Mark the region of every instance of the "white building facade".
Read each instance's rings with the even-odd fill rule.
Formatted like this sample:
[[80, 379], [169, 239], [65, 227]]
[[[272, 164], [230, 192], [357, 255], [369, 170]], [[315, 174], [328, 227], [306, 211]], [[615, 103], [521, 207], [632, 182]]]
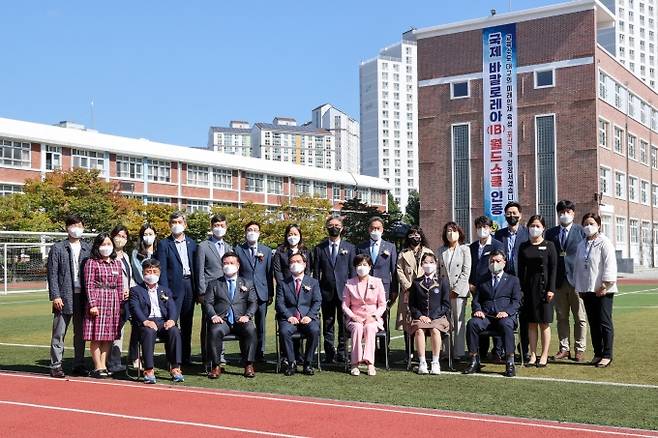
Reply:
[[336, 169], [359, 174], [360, 165], [360, 125], [358, 121], [339, 109], [330, 104], [325, 104], [315, 108], [312, 112], [312, 126], [328, 130], [333, 134], [336, 153]]
[[229, 127], [210, 127], [208, 138], [208, 149], [216, 152], [220, 152], [234, 155], [251, 156], [252, 152], [251, 143], [251, 129], [248, 122], [240, 121], [231, 121]]

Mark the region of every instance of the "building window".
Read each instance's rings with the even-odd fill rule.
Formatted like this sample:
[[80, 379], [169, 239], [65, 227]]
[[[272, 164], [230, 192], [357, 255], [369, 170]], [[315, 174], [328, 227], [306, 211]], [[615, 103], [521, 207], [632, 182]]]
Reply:
[[5, 166], [26, 167], [31, 167], [31, 143], [8, 140], [2, 140], [2, 154], [0, 158], [0, 164]]
[[0, 184], [0, 196], [6, 196], [11, 195], [15, 193], [22, 193], [23, 191], [23, 187], [19, 185], [4, 184]]
[[469, 81], [464, 81], [460, 82], [455, 82], [451, 83], [451, 99], [466, 98], [470, 96], [470, 92]]
[[639, 242], [639, 221], [636, 219], [630, 219], [629, 221], [630, 235], [630, 243], [633, 244], [638, 244]]
[[634, 202], [638, 202], [638, 178], [633, 176], [629, 175], [628, 180], [628, 191], [629, 201]]
[[154, 204], [171, 205], [171, 198], [166, 197], [146, 196], [145, 200], [147, 204]]
[[623, 154], [623, 137], [624, 131], [620, 128], [615, 126], [614, 129], [614, 151], [618, 153]]
[[649, 205], [649, 182], [647, 181], [642, 180], [640, 183], [640, 202], [645, 205]]
[[149, 159], [147, 162], [147, 176], [149, 181], [158, 182], [171, 182], [170, 176], [171, 166], [170, 162], [166, 161], [158, 160], [153, 160]]
[[326, 198], [327, 198], [327, 186], [326, 182], [321, 182], [315, 181], [313, 185], [313, 193], [315, 197]]
[[554, 72], [553, 68], [548, 70], [539, 70], [534, 72], [534, 76], [535, 88], [543, 88], [554, 87], [555, 83], [554, 82]]
[[452, 140], [454, 195], [453, 205], [454, 209], [453, 215], [456, 222], [462, 226], [467, 236], [470, 236], [470, 206], [471, 202], [470, 179], [470, 126], [467, 124], [461, 124], [452, 126]]
[[245, 187], [245, 191], [252, 192], [263, 192], [264, 177], [263, 174], [253, 173], [246, 172], [245, 175], [246, 183]]
[[640, 158], [640, 162], [644, 164], [648, 164], [648, 143], [645, 141], [641, 140], [640, 143], [640, 154], [639, 152]]
[[295, 181], [295, 191], [296, 195], [310, 195], [311, 191], [311, 184], [309, 180], [305, 180], [297, 179]]
[[626, 178], [624, 173], [615, 171], [615, 197], [622, 199], [626, 199]]
[[82, 168], [90, 170], [95, 169], [102, 171], [104, 171], [104, 167], [105, 161], [103, 152], [80, 150], [76, 149], [72, 149], [72, 163], [73, 168]]
[[651, 198], [652, 206], [654, 207], [658, 207], [658, 185], [655, 185], [655, 184], [651, 186]]
[[196, 211], [206, 212], [206, 213], [210, 212], [210, 207], [208, 202], [207, 201], [195, 200], [186, 200], [186, 209], [189, 213], [198, 212]]
[[62, 169], [62, 159], [61, 148], [58, 146], [54, 146], [46, 145], [46, 152], [45, 165], [47, 170], [58, 170]]
[[606, 148], [608, 148], [607, 138], [608, 136], [609, 123], [605, 120], [599, 119], [599, 123], [598, 136], [599, 146]]
[[619, 244], [624, 243], [626, 239], [625, 240], [626, 234], [626, 219], [623, 217], [617, 217], [615, 218], [616, 222], [616, 228], [615, 232], [616, 242]]
[[627, 147], [628, 157], [635, 160], [637, 158], [636, 155], [636, 137], [632, 135], [628, 134], [630, 135], [627, 135]]
[[354, 188], [350, 186], [346, 186], [344, 190], [345, 190], [345, 200], [350, 200], [354, 198]]
[[228, 189], [232, 189], [232, 171], [228, 169], [213, 168], [213, 185], [215, 188]]
[[118, 178], [137, 179], [143, 179], [143, 163], [141, 158], [125, 156], [119, 156], [119, 154], [116, 158], [116, 170]]
[[267, 186], [268, 190], [267, 190], [269, 194], [274, 194], [278, 195], [283, 194], [283, 177], [277, 176], [267, 176]]
[[654, 169], [658, 169], [658, 148], [657, 148], [654, 146], [652, 146], [651, 149], [651, 167]]
[[335, 184], [333, 184], [332, 191], [332, 195], [334, 200], [341, 200], [341, 188], [339, 185]]
[[551, 224], [555, 223], [555, 212], [554, 207], [556, 203], [555, 183], [556, 179], [555, 170], [555, 115], [553, 115], [535, 117], [536, 129], [535, 136], [536, 134], [537, 171], [538, 175], [537, 180], [537, 185], [538, 213], [544, 216], [547, 223]]
[[209, 180], [209, 167], [205, 166], [187, 165], [187, 184], [190, 185], [204, 186], [208, 186]]
[[599, 188], [600, 192], [606, 195], [611, 195], [611, 184], [610, 179], [611, 173], [610, 169], [604, 167], [600, 167], [600, 186]]

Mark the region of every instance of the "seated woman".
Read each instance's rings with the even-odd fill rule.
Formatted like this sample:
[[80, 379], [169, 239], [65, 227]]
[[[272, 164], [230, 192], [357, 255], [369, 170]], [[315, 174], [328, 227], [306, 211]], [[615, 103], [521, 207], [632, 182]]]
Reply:
[[368, 368], [368, 375], [372, 376], [376, 375], [374, 360], [376, 335], [379, 330], [383, 330], [384, 326], [382, 316], [386, 310], [386, 300], [384, 287], [381, 279], [369, 275], [372, 265], [372, 260], [368, 255], [360, 254], [354, 257], [353, 265], [357, 271], [357, 276], [347, 281], [343, 292], [342, 308], [346, 319], [346, 327], [351, 332], [352, 348], [351, 353], [352, 375], [356, 376], [360, 375], [359, 364], [366, 364]]
[[419, 360], [418, 374], [428, 374], [428, 369], [425, 357], [425, 337], [430, 334], [432, 342], [432, 357], [431, 374], [440, 374], [439, 358], [441, 347], [441, 332], [446, 333], [451, 328], [448, 319], [451, 310], [449, 297], [450, 287], [448, 279], [437, 277], [437, 261], [434, 254], [428, 253], [423, 256], [421, 260], [423, 275], [414, 280], [409, 292], [409, 310], [412, 320], [409, 329], [409, 334], [415, 336], [416, 347]]

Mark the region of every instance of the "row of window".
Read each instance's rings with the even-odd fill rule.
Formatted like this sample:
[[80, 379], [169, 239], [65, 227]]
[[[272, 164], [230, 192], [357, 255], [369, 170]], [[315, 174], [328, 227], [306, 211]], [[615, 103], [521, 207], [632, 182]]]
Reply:
[[[622, 216], [615, 216], [614, 229], [612, 223], [613, 215], [601, 214], [602, 233], [611, 239], [613, 239], [618, 247], [625, 244], [629, 241], [633, 245], [639, 244], [641, 238], [647, 244], [651, 244], [651, 232], [653, 231], [655, 241], [658, 242], [658, 223], [653, 223], [653, 230], [650, 221], [642, 221], [632, 218], [627, 221], [627, 218]], [[627, 240], [627, 235], [631, 239]]]
[[[650, 182], [631, 175], [627, 177], [625, 172], [612, 169], [606, 166], [600, 166], [599, 172], [600, 180], [600, 190], [604, 195], [613, 196], [619, 199], [626, 200], [636, 203], [658, 207], [658, 185], [654, 184], [650, 184]], [[613, 184], [613, 175], [614, 177], [614, 187]]]
[[658, 133], [658, 110], [642, 99], [625, 86], [620, 83], [603, 71], [599, 70], [599, 82], [598, 92], [599, 98], [648, 128]]
[[650, 145], [646, 140], [642, 139], [638, 140], [637, 136], [625, 131], [621, 127], [614, 125], [612, 131], [613, 137], [611, 143], [610, 138], [611, 129], [610, 124], [607, 120], [600, 118], [598, 124], [598, 143], [600, 147], [610, 149], [621, 155], [627, 156], [632, 160], [637, 161], [648, 166], [651, 165], [654, 169], [658, 169], [658, 147], [654, 145]]
[[[542, 69], [534, 71], [534, 88], [537, 89], [555, 87], [555, 71], [552, 69]], [[456, 81], [450, 83], [451, 99], [458, 99], [470, 97], [470, 80], [466, 80], [464, 81]]]

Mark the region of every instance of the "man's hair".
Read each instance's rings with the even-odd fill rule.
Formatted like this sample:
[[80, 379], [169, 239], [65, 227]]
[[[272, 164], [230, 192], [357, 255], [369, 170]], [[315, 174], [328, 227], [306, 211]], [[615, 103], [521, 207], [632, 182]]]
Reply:
[[142, 271], [145, 271], [146, 269], [153, 268], [161, 269], [161, 266], [159, 260], [154, 258], [150, 258], [144, 260], [141, 265], [142, 267]]
[[186, 217], [184, 213], [180, 211], [178, 211], [171, 213], [171, 215], [169, 217], [169, 222], [171, 222], [174, 220], [181, 218], [186, 222]]
[[368, 226], [370, 227], [375, 222], [380, 222], [384, 227], [384, 220], [379, 216], [374, 216], [369, 219]]
[[475, 219], [474, 224], [476, 228], [487, 226], [492, 227], [493, 223], [491, 219], [489, 217], [485, 216], [480, 216]]
[[572, 201], [568, 200], [560, 200], [556, 205], [556, 210], [558, 213], [566, 210], [569, 209], [575, 212], [576, 210], [576, 206]]
[[288, 262], [290, 263], [292, 259], [296, 256], [300, 256], [305, 264], [306, 262], [307, 264], [307, 259], [306, 255], [302, 252], [292, 253], [288, 258]]
[[211, 225], [217, 223], [222, 222], [226, 222], [226, 218], [225, 215], [221, 214], [215, 214], [217, 215], [213, 215], [210, 220]]
[[327, 218], [325, 222], [325, 227], [328, 226], [330, 221], [334, 220], [338, 220], [341, 224], [343, 223], [343, 219], [339, 216], [331, 216]]
[[244, 228], [246, 230], [253, 225], [259, 226], [258, 227], [260, 231], [261, 225], [256, 221], [251, 221], [247, 223]]
[[489, 256], [489, 260], [493, 258], [494, 256], [498, 256], [499, 255], [503, 257], [504, 261], [507, 261], [507, 258], [503, 250], [496, 249], [492, 251], [491, 252]]
[[224, 253], [221, 259], [221, 260], [223, 263], [225, 259], [231, 257], [235, 257], [238, 261], [239, 264], [239, 257], [236, 253], [232, 251], [229, 251]]
[[66, 227], [80, 223], [84, 223], [80, 215], [76, 214], [69, 214], [64, 218], [64, 222]]
[[511, 201], [507, 203], [504, 209], [504, 210], [506, 213], [508, 209], [512, 207], [516, 207], [520, 213], [521, 211], [522, 213], [522, 208], [520, 204], [518, 202], [514, 201]]

